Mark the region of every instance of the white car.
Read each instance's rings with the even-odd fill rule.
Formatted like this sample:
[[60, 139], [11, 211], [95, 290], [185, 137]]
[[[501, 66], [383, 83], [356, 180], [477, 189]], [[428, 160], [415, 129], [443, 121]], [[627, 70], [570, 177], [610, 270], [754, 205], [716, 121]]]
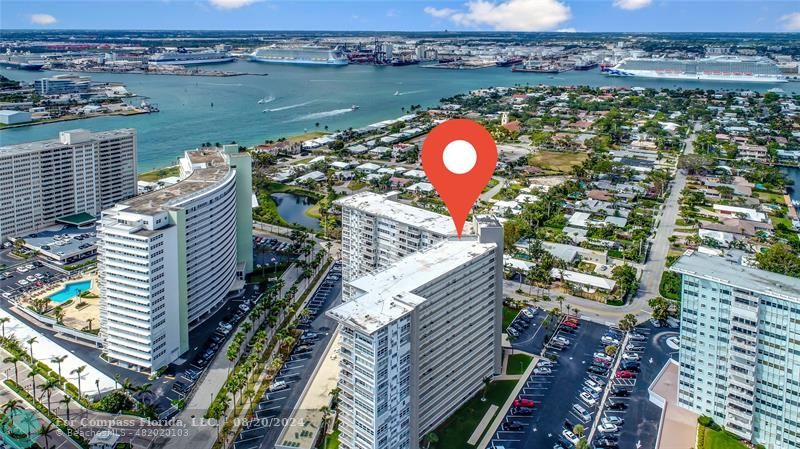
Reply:
[[610, 424], [618, 426], [622, 425], [624, 421], [623, 419], [615, 415], [610, 415], [603, 417], [601, 421], [602, 424]]
[[274, 392], [283, 390], [287, 388], [288, 388], [288, 384], [284, 381], [279, 380], [272, 383], [269, 388], [269, 391]]
[[566, 429], [562, 431], [562, 436], [575, 446], [579, 442], [579, 438], [571, 431]]
[[619, 345], [619, 340], [616, 339], [608, 336], [604, 336], [600, 339], [603, 344], [612, 345]]
[[609, 422], [602, 422], [597, 426], [597, 431], [603, 433], [613, 433], [618, 432], [619, 428], [615, 425]]
[[523, 308], [521, 312], [528, 318], [533, 318], [535, 314], [530, 308]]
[[596, 405], [597, 401], [596, 399], [586, 392], [581, 392], [579, 396], [586, 404], [592, 407]]
[[533, 371], [534, 374], [539, 375], [547, 375], [552, 373], [551, 369], [547, 367], [542, 367], [540, 368], [535, 368]]
[[561, 336], [555, 336], [553, 340], [561, 343], [564, 345], [568, 345], [572, 342], [566, 338]]
[[29, 282], [23, 279], [16, 282], [21, 286], [25, 286], [29, 284]]
[[4, 292], [3, 294], [2, 292], [2, 297], [6, 299], [10, 299], [12, 297], [10, 293], [6, 292]]
[[604, 353], [600, 352], [597, 352], [593, 354], [594, 359], [595, 358], [601, 358], [608, 361], [612, 361], [613, 359], [612, 357]]
[[636, 353], [631, 353], [627, 352], [623, 354], [622, 358], [625, 360], [633, 361], [637, 361], [641, 359], [641, 357]]
[[603, 388], [598, 384], [590, 379], [587, 379], [584, 383], [585, 387], [586, 386], [593, 391], [599, 393], [603, 391]]

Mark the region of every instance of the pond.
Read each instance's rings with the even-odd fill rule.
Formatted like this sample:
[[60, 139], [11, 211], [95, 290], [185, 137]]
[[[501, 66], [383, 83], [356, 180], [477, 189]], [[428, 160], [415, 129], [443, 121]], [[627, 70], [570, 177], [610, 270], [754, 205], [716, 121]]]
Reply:
[[281, 217], [287, 222], [291, 224], [296, 224], [312, 230], [320, 230], [320, 223], [318, 219], [306, 215], [306, 211], [312, 207], [316, 202], [312, 197], [297, 195], [293, 193], [272, 193], [271, 197], [277, 205], [277, 210]]

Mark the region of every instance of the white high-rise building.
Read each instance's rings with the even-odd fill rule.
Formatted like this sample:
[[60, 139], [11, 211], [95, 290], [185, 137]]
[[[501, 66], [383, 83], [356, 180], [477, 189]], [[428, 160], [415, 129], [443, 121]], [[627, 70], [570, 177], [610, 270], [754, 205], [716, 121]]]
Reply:
[[[340, 207], [342, 212], [342, 253], [343, 297], [346, 302], [353, 295], [349, 283], [362, 276], [383, 268], [394, 262], [443, 240], [458, 238], [452, 218], [396, 201], [396, 193], [382, 194], [363, 192], [337, 200], [333, 203]], [[471, 232], [468, 226], [464, 230], [465, 235]]]
[[64, 131], [55, 139], [0, 147], [0, 242], [10, 237], [23, 236], [53, 224], [60, 218], [82, 213], [87, 213], [96, 216], [104, 209], [137, 194], [136, 146], [136, 133], [132, 128], [94, 133], [86, 130]]
[[340, 323], [341, 341], [339, 385], [341, 389], [339, 411], [340, 443], [343, 449], [417, 449], [422, 436], [433, 430], [482, 388], [484, 379], [496, 373], [500, 353], [498, 324], [502, 271], [498, 269], [502, 260], [502, 247], [492, 243], [482, 243], [465, 235], [464, 240], [443, 241], [390, 264], [384, 269], [351, 281], [352, 299], [330, 310], [327, 314]]
[[98, 267], [101, 295], [101, 331], [107, 360], [130, 369], [153, 372], [173, 361], [189, 348], [188, 331], [200, 324], [223, 305], [228, 293], [243, 286], [244, 275], [252, 271], [252, 211], [251, 160], [248, 153], [239, 153], [237, 145], [226, 146], [225, 151], [204, 149], [187, 152], [179, 161], [181, 181], [174, 185], [122, 202], [103, 212], [98, 233]]
[[680, 406], [709, 417], [735, 435], [771, 449], [800, 449], [800, 279], [745, 266], [725, 258], [689, 251], [671, 266], [671, 270], [682, 275], [680, 357], [678, 400]]

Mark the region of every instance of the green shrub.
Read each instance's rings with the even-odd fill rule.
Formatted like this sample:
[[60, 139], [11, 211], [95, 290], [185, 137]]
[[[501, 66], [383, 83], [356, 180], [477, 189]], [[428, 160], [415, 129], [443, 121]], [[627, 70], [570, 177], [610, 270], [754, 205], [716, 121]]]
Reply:
[[711, 417], [705, 416], [699, 416], [697, 420], [699, 425], [705, 427], [710, 427], [713, 423], [713, 421]]

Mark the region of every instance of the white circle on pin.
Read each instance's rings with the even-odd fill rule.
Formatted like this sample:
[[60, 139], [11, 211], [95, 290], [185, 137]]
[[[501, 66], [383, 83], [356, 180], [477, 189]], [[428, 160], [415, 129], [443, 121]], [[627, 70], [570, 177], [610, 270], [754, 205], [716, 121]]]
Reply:
[[455, 174], [465, 174], [472, 170], [477, 161], [477, 154], [472, 144], [464, 140], [456, 140], [449, 143], [445, 148], [443, 152], [443, 161], [446, 168], [451, 172]]

